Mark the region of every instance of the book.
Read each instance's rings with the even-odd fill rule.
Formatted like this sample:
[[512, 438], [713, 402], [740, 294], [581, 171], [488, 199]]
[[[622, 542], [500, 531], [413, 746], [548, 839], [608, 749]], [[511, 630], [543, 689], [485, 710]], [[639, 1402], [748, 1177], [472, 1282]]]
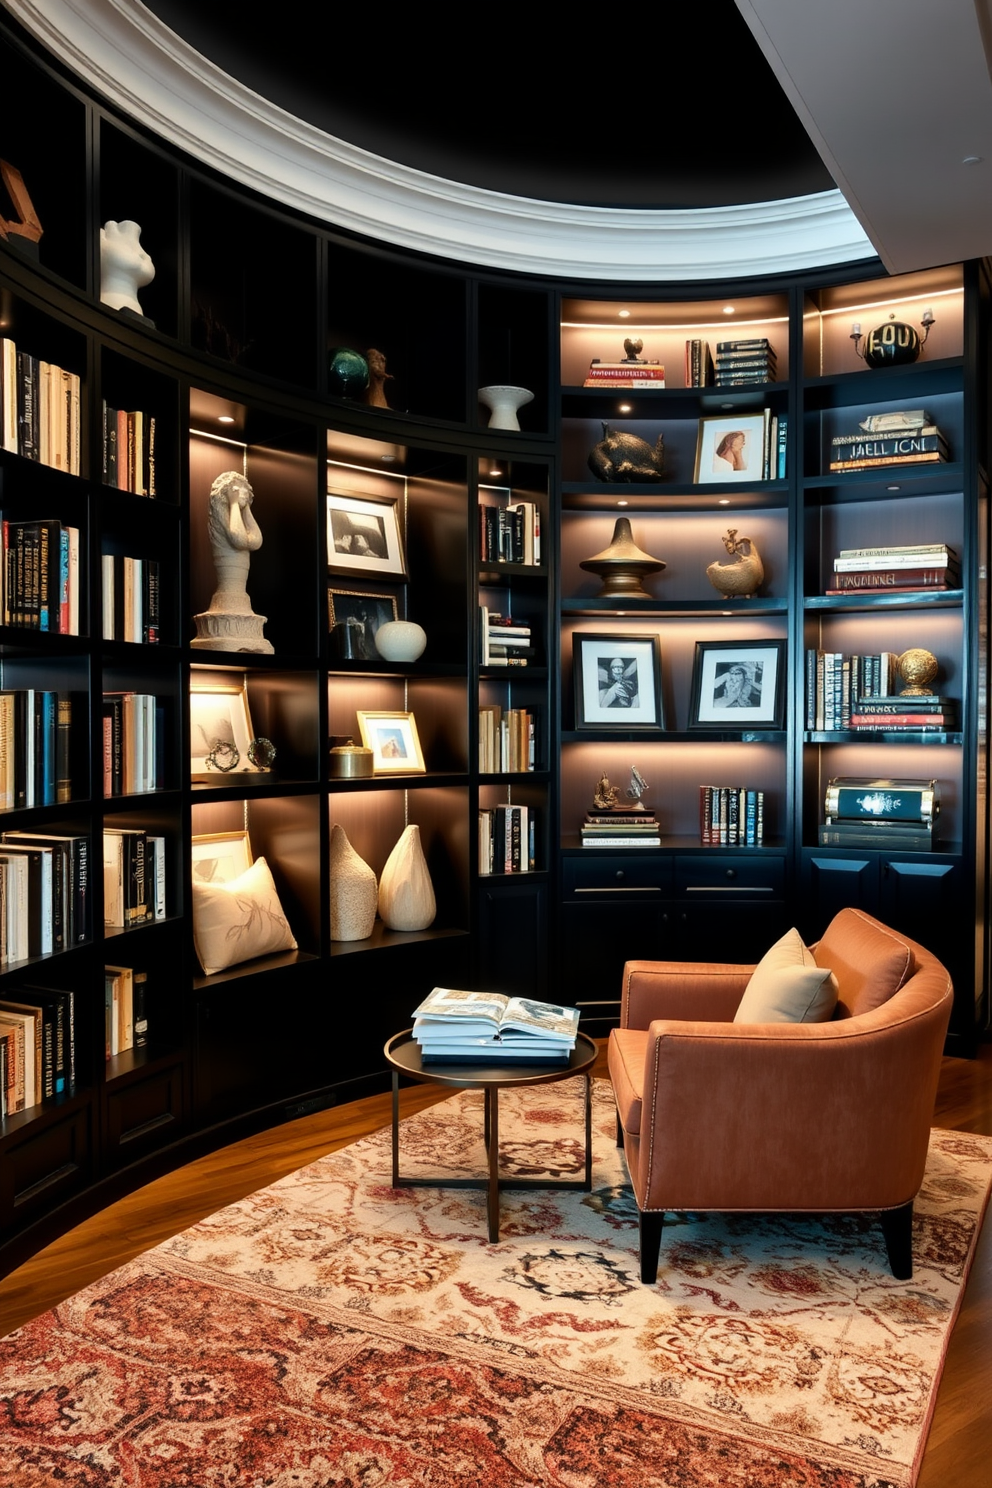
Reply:
[[464, 1062], [469, 1059], [510, 1061], [567, 1062], [578, 1032], [579, 1010], [575, 1008], [502, 994], [435, 987], [425, 1000], [413, 1011], [413, 1037], [420, 1043], [423, 1060], [445, 1058]]
[[960, 587], [960, 573], [955, 568], [935, 567], [906, 568], [902, 567], [890, 569], [874, 568], [866, 570], [848, 570], [835, 572], [832, 584], [824, 590], [825, 594], [841, 594], [863, 590], [903, 590], [941, 588], [951, 589]]
[[959, 564], [956, 552], [947, 546], [942, 545], [924, 549], [887, 550], [877, 549], [869, 552], [841, 553], [833, 561], [834, 572], [880, 569], [888, 570], [926, 568], [958, 568]]
[[877, 827], [870, 827], [866, 830], [849, 830], [845, 824], [819, 827], [818, 844], [824, 847], [831, 846], [849, 849], [894, 850], [903, 852], [916, 851], [931, 851], [937, 843], [931, 832], [923, 829], [900, 833], [882, 824]]

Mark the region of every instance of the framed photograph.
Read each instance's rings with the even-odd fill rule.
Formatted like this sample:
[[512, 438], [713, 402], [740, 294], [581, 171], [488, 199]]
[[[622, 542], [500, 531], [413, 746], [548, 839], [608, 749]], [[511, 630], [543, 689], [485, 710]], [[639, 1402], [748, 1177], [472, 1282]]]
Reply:
[[198, 783], [223, 784], [225, 777], [262, 773], [249, 757], [249, 750], [254, 737], [250, 717], [246, 687], [243, 679], [224, 685], [211, 680], [210, 684], [197, 689], [194, 672], [190, 693], [190, 716], [191, 780]]
[[363, 745], [373, 750], [373, 769], [376, 774], [401, 773], [425, 773], [425, 765], [413, 712], [359, 711], [357, 715]]
[[785, 641], [696, 642], [690, 714], [690, 728], [731, 729], [781, 729], [784, 725], [784, 684]]
[[244, 831], [233, 831], [208, 834], [194, 835], [191, 840], [192, 879], [202, 883], [227, 883], [241, 876], [254, 863], [248, 833]]
[[694, 480], [698, 484], [737, 481], [757, 482], [765, 479], [765, 419], [763, 414], [736, 414], [727, 416], [705, 417], [699, 420]]
[[406, 575], [398, 512], [398, 500], [394, 498], [346, 495], [329, 492], [327, 498], [327, 541], [328, 567], [331, 572], [385, 576], [406, 580]]
[[655, 635], [592, 634], [579, 632], [573, 635], [573, 668], [576, 730], [659, 730], [665, 727], [661, 680], [661, 654], [659, 637]]
[[331, 631], [337, 625], [347, 625], [347, 646], [339, 653], [358, 660], [377, 660], [380, 654], [376, 646], [376, 635], [380, 626], [398, 618], [397, 602], [394, 595], [352, 592], [328, 587], [328, 620]]

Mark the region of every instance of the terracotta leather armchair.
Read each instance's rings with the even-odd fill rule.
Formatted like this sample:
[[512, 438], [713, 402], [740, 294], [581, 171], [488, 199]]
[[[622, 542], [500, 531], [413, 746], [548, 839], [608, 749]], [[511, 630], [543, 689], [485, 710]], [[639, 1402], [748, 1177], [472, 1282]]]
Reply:
[[665, 1211], [880, 1211], [890, 1265], [900, 1280], [912, 1276], [912, 1205], [922, 1181], [943, 1045], [953, 997], [950, 976], [935, 957], [918, 944], [856, 909], [839, 912], [812, 951], [817, 965], [833, 969], [840, 992], [831, 1022], [745, 1024], [732, 1021], [754, 967], [705, 963], [627, 962], [624, 973], [620, 1027], [610, 1034], [609, 1067], [618, 1109], [618, 1127], [640, 1215], [641, 1279], [650, 1284], [656, 1280]]

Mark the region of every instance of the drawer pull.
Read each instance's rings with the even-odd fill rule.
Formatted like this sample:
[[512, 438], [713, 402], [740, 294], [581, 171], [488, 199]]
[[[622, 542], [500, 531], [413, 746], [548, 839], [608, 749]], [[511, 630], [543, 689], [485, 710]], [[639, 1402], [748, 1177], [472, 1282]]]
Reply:
[[775, 890], [768, 886], [726, 885], [707, 885], [705, 886], [689, 886], [685, 892], [689, 893], [720, 894], [725, 893], [734, 894], [739, 893], [747, 895], [772, 894]]
[[655, 886], [631, 887], [618, 888], [612, 887], [588, 888], [577, 888], [573, 891], [577, 894], [590, 894], [594, 895], [613, 894], [661, 894], [661, 889]]

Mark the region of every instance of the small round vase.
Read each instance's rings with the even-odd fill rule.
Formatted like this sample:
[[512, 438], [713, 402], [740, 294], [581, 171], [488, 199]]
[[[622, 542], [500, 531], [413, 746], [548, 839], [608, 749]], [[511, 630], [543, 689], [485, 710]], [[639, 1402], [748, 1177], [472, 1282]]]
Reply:
[[608, 547], [592, 557], [581, 561], [579, 565], [582, 569], [597, 574], [603, 581], [598, 597], [609, 596], [651, 598], [643, 583], [644, 578], [665, 569], [666, 563], [644, 552], [634, 543], [629, 517], [616, 519], [612, 540]]
[[526, 388], [506, 385], [492, 385], [478, 389], [478, 400], [491, 411], [488, 428], [518, 431], [520, 426], [517, 416], [519, 408], [534, 400], [534, 393]]
[[421, 843], [419, 825], [409, 825], [405, 829], [386, 861], [380, 880], [378, 901], [379, 915], [386, 927], [393, 930], [412, 931], [424, 929], [432, 924], [436, 913], [436, 901]]
[[333, 825], [331, 833], [329, 857], [331, 941], [353, 941], [366, 939], [371, 935], [377, 911], [378, 892], [375, 873], [352, 846], [343, 828], [339, 825]]
[[416, 660], [424, 651], [427, 640], [426, 633], [420, 625], [410, 621], [397, 620], [386, 622], [378, 628], [375, 638], [376, 648], [383, 659], [392, 662], [404, 663]]

